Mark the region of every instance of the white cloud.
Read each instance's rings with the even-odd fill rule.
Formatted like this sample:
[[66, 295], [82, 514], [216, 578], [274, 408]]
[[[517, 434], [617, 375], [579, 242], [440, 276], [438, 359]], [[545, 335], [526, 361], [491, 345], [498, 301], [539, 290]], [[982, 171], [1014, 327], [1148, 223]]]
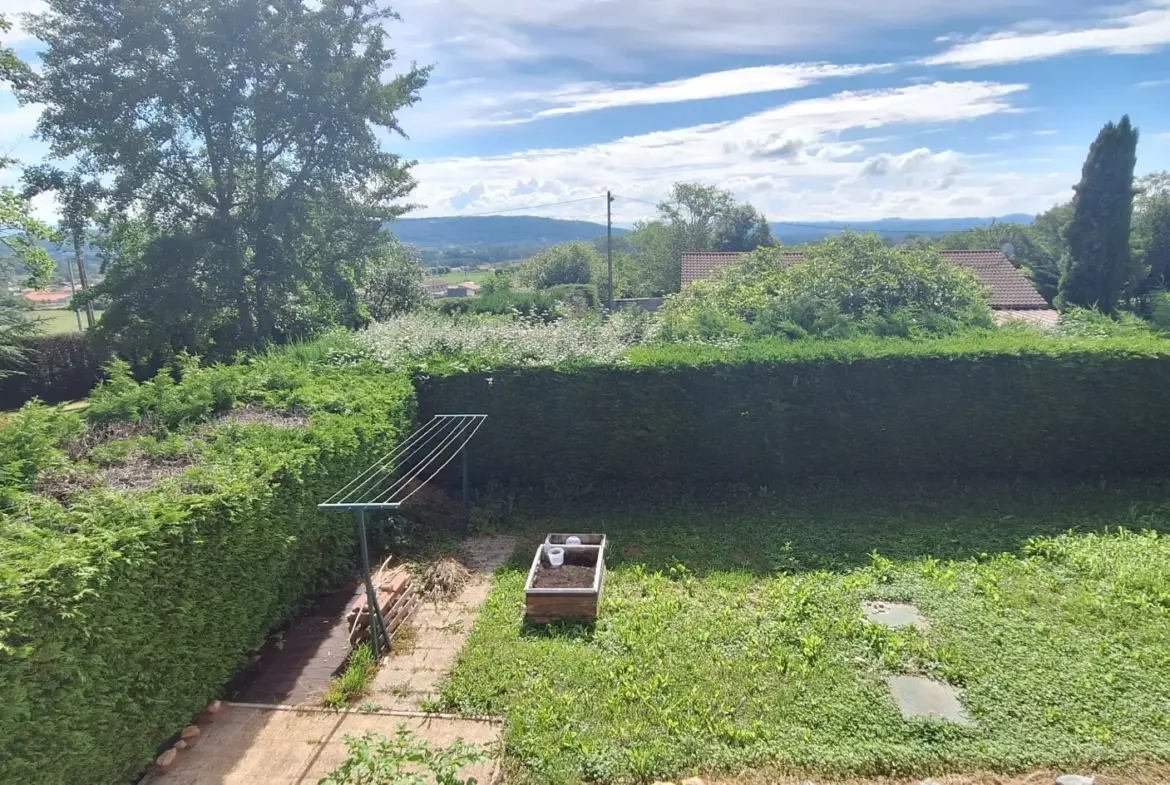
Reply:
[[16, 106], [10, 94], [0, 92], [0, 105], [5, 107], [0, 109], [0, 157], [19, 154], [23, 146], [29, 143], [31, 137], [35, 131], [43, 105], [39, 104], [29, 104], [22, 106]]
[[1095, 22], [1084, 22], [1079, 28], [1064, 30], [1046, 30], [1038, 32], [999, 32], [983, 38], [956, 45], [938, 55], [926, 58], [923, 62], [928, 65], [951, 65], [963, 67], [973, 67], [1006, 64], [1056, 57], [1073, 53], [1098, 52], [1117, 54], [1147, 53], [1170, 44], [1170, 1], [1159, 0], [1143, 10]]
[[1146, 89], [1170, 85], [1170, 79], [1159, 79], [1155, 80], [1148, 80], [1136, 83], [1133, 87], [1140, 89]]
[[39, 13], [47, 10], [47, 4], [41, 0], [5, 0], [2, 11], [13, 27], [6, 33], [0, 33], [0, 45], [15, 47], [33, 40], [31, 36], [21, 23], [21, 16], [25, 13]]
[[987, 137], [988, 141], [1009, 141], [1016, 138], [1018, 134], [1015, 132], [1006, 132], [993, 135]]
[[[448, 158], [420, 163], [415, 172], [421, 184], [413, 199], [428, 205], [422, 216], [467, 213], [540, 205], [602, 194], [608, 187], [623, 195], [656, 202], [676, 180], [703, 180], [729, 188], [773, 215], [860, 217], [894, 213], [922, 191], [935, 193], [918, 208], [919, 214], [963, 214], [965, 203], [949, 201], [958, 194], [975, 198], [963, 179], [970, 170], [960, 153], [923, 148], [860, 160], [864, 146], [840, 139], [842, 132], [896, 125], [947, 124], [1016, 111], [1010, 99], [1026, 86], [985, 82], [940, 83], [856, 92], [793, 102], [738, 120], [649, 133], [582, 147], [537, 149], [498, 156]], [[602, 200], [538, 211], [556, 217], [593, 217], [592, 213], [605, 214]], [[652, 206], [624, 202], [619, 220], [627, 222], [652, 212]], [[862, 175], [880, 177], [885, 200], [872, 201], [873, 180]], [[1011, 199], [1023, 199], [1040, 187], [1038, 182], [1010, 194]]]
[[1058, 135], [1060, 132], [1056, 129], [1042, 129], [1032, 132], [1037, 136], [1049, 136]]
[[405, 57], [448, 64], [454, 61], [478, 61], [489, 67], [498, 67], [500, 60], [533, 61], [545, 58], [587, 62], [608, 73], [636, 70], [647, 53], [665, 53], [676, 59], [715, 53], [758, 53], [808, 49], [821, 44], [855, 43], [906, 26], [975, 19], [990, 11], [1016, 10], [1050, 4], [1047, 0], [969, 0], [963, 4], [947, 0], [902, 0], [896, 3], [876, 3], [853, 0], [778, 0], [766, 4], [751, 0], [674, 0], [665, 14], [661, 0], [553, 0], [549, 2], [517, 2], [513, 0], [399, 0], [393, 5], [407, 24], [396, 28], [397, 46]]
[[795, 89], [808, 86], [826, 79], [847, 77], [888, 70], [894, 67], [886, 64], [840, 65], [828, 63], [797, 63], [743, 68], [708, 73], [693, 77], [646, 85], [589, 84], [573, 85], [539, 96], [537, 100], [556, 106], [535, 113], [532, 118], [574, 114], [628, 106], [672, 103]]

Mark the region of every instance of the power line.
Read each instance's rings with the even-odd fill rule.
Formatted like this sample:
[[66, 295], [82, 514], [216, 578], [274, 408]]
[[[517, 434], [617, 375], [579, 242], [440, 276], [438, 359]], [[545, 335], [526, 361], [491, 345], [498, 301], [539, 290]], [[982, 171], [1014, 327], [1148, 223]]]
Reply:
[[528, 210], [535, 210], [564, 205], [605, 198], [604, 193], [599, 195], [551, 203], [511, 208], [452, 216], [458, 218], [483, 216]]
[[[939, 235], [951, 233], [949, 230], [913, 228], [889, 229], [881, 229], [873, 228], [859, 231], [872, 232], [883, 234], [924, 234]], [[784, 226], [810, 228], [825, 231], [847, 231], [853, 228], [847, 225], [838, 226], [775, 220], [772, 220], [768, 223]], [[645, 200], [615, 194], [615, 198], [655, 206], [659, 204]]]

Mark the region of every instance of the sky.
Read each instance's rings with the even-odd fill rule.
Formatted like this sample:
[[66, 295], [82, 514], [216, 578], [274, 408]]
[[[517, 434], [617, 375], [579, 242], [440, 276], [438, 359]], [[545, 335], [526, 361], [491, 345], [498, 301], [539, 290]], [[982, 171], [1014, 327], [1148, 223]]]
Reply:
[[[400, 62], [434, 65], [420, 103], [399, 113], [407, 139], [386, 136], [385, 147], [415, 160], [414, 217], [508, 213], [605, 221], [605, 191], [614, 192], [614, 222], [622, 226], [650, 216], [675, 181], [698, 181], [723, 187], [777, 221], [833, 221], [993, 216], [1039, 212], [1070, 198], [1089, 145], [1103, 124], [1127, 113], [1140, 130], [1137, 174], [1170, 168], [1170, 0], [1104, 4], [1082, 0], [900, 0], [889, 4], [866, 0], [572, 0], [400, 0], [391, 4], [402, 20], [387, 25]], [[32, 164], [46, 149], [35, 137], [37, 107], [19, 107], [11, 95], [0, 94], [0, 151]], [[35, 64], [38, 43], [18, 27], [1, 39]], [[7, 14], [38, 9], [38, 0], [5, 0]]]

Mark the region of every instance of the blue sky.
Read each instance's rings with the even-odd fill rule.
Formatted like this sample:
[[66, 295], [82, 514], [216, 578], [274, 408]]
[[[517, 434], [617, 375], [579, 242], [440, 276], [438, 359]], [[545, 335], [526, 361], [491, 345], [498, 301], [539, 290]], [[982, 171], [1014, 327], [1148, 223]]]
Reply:
[[[698, 180], [728, 188], [775, 220], [867, 220], [885, 217], [926, 218], [1034, 213], [1070, 197], [1089, 144], [1103, 123], [1128, 112], [1140, 131], [1138, 174], [1170, 166], [1170, 0], [1109, 4], [1037, 0], [903, 0], [891, 4], [862, 0], [545, 0], [401, 0], [393, 5], [403, 18], [389, 29], [402, 60], [436, 65], [421, 102], [401, 115], [410, 140], [388, 139], [386, 145], [416, 159], [418, 215], [467, 214], [506, 210], [559, 217], [605, 219], [603, 199], [543, 208], [545, 204], [595, 196], [608, 190], [654, 203], [678, 180]], [[44, 152], [33, 135], [36, 107], [18, 108], [10, 96], [0, 95], [0, 149], [31, 163]], [[654, 211], [648, 203], [616, 201], [614, 221], [625, 225]], [[37, 44], [18, 29], [6, 38], [33, 62]], [[5, 10], [36, 10], [36, 0], [10, 0]]]

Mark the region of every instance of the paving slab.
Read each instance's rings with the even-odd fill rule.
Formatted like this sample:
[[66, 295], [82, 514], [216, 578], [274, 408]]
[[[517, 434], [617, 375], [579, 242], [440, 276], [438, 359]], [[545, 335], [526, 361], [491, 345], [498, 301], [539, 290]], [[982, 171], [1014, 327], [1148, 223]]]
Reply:
[[443, 601], [426, 600], [410, 624], [416, 629], [411, 649], [383, 659], [370, 691], [369, 701], [381, 707], [396, 710], [421, 710], [437, 697], [440, 685], [452, 669], [474, 626], [480, 607], [489, 595], [492, 573], [508, 560], [515, 546], [513, 538], [491, 536], [470, 538], [464, 545], [465, 562], [472, 574], [470, 580], [456, 597]]
[[344, 736], [371, 731], [391, 738], [401, 725], [434, 745], [447, 746], [458, 738], [493, 751], [493, 761], [465, 768], [461, 773], [462, 778], [475, 777], [479, 783], [491, 783], [498, 779], [498, 753], [502, 724], [478, 720], [395, 716], [351, 712], [297, 711], [231, 705], [224, 713], [205, 725], [198, 744], [182, 753], [176, 765], [166, 773], [152, 772], [142, 781], [144, 785], [314, 785], [342, 762], [346, 755]]
[[888, 681], [889, 688], [904, 718], [909, 719], [928, 717], [941, 719], [965, 726], [973, 726], [975, 722], [962, 705], [960, 691], [949, 684], [925, 677], [912, 675], [889, 676]]
[[907, 603], [876, 601], [864, 601], [862, 605], [862, 611], [868, 621], [888, 627], [914, 627], [921, 630], [929, 629], [929, 623], [916, 606]]

